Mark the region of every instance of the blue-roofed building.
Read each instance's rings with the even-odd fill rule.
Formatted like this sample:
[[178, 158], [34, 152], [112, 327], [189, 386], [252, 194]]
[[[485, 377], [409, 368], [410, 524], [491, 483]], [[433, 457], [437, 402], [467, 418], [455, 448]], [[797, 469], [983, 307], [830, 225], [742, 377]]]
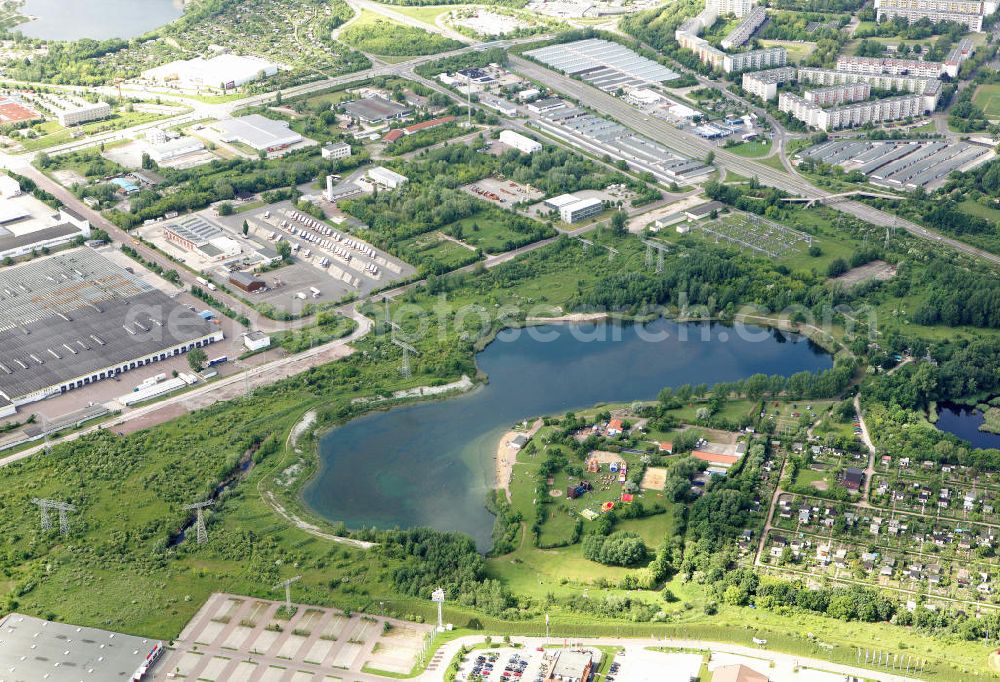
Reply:
[[128, 179], [121, 177], [110, 179], [110, 182], [118, 187], [118, 192], [127, 195], [133, 194], [140, 191], [140, 187]]

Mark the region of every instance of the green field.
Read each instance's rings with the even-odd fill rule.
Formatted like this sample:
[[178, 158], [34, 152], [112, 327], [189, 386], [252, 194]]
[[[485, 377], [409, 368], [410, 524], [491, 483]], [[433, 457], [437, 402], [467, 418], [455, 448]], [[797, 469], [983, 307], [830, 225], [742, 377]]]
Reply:
[[[476, 215], [460, 220], [445, 228], [445, 232], [453, 236], [461, 235], [461, 240], [466, 243], [479, 248], [488, 253], [492, 254], [501, 253], [515, 248], [518, 242], [524, 240], [524, 233], [520, 233], [515, 230], [513, 224], [515, 220], [523, 220], [506, 211], [491, 208]], [[538, 229], [544, 229], [544, 236], [554, 236], [556, 231], [543, 228], [542, 224], [537, 224]]]
[[758, 141], [754, 140], [731, 146], [724, 147], [725, 150], [743, 157], [752, 158], [758, 158], [763, 157], [770, 153], [773, 147], [768, 140]]
[[766, 48], [778, 46], [785, 47], [788, 53], [789, 60], [795, 63], [800, 63], [816, 49], [817, 44], [813, 42], [804, 42], [784, 40], [760, 40], [761, 45]]
[[983, 84], [976, 87], [973, 99], [973, 103], [982, 108], [987, 118], [994, 119], [1000, 119], [1000, 84], [992, 83], [994, 84]]
[[369, 10], [362, 10], [361, 15], [346, 26], [340, 34], [340, 41], [362, 52], [385, 56], [397, 57], [435, 54], [460, 47], [464, 44], [434, 33], [398, 23]]

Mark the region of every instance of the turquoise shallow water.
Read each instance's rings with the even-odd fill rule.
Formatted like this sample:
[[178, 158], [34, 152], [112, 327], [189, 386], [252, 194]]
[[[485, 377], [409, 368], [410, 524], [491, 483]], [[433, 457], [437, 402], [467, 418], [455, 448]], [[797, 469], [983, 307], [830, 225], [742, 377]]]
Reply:
[[465, 396], [369, 414], [331, 431], [320, 441], [321, 471], [303, 492], [306, 503], [322, 517], [356, 528], [361, 526], [392, 527], [425, 526], [468, 533], [483, 550], [489, 547], [493, 518], [483, 505], [494, 479], [493, 457], [499, 437], [513, 424], [525, 418], [587, 407], [597, 403], [654, 398], [663, 387], [729, 381], [757, 373], [790, 375], [800, 371], [817, 371], [833, 366], [829, 355], [804, 338], [747, 326], [752, 341], [722, 325], [679, 324], [662, 319], [643, 325], [552, 325], [503, 333], [477, 357], [478, 366], [490, 377], [489, 384]]
[[133, 38], [171, 22], [183, 14], [183, 0], [26, 0], [22, 12], [37, 19], [20, 26], [19, 30], [27, 36], [52, 40], [74, 40], [82, 38], [104, 39], [111, 38]]

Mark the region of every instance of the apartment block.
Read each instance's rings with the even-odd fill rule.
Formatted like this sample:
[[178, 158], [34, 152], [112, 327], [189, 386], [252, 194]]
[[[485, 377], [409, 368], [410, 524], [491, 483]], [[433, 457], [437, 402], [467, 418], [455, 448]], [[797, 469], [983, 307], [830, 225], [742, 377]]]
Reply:
[[876, 57], [842, 56], [837, 61], [836, 70], [852, 73], [867, 74], [877, 74], [906, 75], [929, 78], [936, 78], [945, 73], [944, 64], [937, 62], [927, 62], [919, 60], [899, 59]]
[[826, 131], [859, 126], [871, 122], [885, 122], [923, 115], [926, 111], [922, 97], [918, 95], [908, 95], [848, 104], [826, 109], [799, 96], [788, 93], [782, 93], [779, 98], [779, 110], [786, 112], [810, 126]]
[[720, 43], [721, 47], [725, 50], [731, 50], [741, 46], [747, 42], [758, 28], [765, 22], [767, 17], [764, 7], [754, 7], [742, 20], [740, 24], [729, 33]]
[[885, 74], [865, 74], [808, 67], [798, 68], [798, 81], [824, 86], [829, 86], [856, 83], [867, 83], [873, 88], [884, 90], [894, 90], [922, 95], [924, 102], [924, 108], [929, 111], [936, 109], [940, 96], [942, 83], [935, 78], [930, 78], [904, 75], [900, 76]]
[[749, 93], [765, 100], [774, 100], [777, 96], [777, 87], [782, 84], [796, 79], [796, 68], [789, 66], [785, 66], [766, 70], [744, 73], [742, 77], [742, 88]]
[[877, 20], [890, 19], [897, 17], [903, 17], [913, 22], [926, 17], [936, 23], [942, 21], [952, 21], [966, 25], [971, 32], [982, 32], [983, 17], [989, 13], [984, 2], [973, 0], [876, 0]]
[[832, 106], [846, 103], [862, 101], [869, 98], [871, 93], [871, 86], [867, 83], [852, 83], [850, 84], [836, 85], [805, 91], [802, 98], [807, 102], [824, 107]]
[[768, 48], [733, 54], [724, 56], [722, 70], [727, 73], [737, 73], [745, 71], [753, 71], [783, 66], [787, 64], [787, 50], [781, 47]]

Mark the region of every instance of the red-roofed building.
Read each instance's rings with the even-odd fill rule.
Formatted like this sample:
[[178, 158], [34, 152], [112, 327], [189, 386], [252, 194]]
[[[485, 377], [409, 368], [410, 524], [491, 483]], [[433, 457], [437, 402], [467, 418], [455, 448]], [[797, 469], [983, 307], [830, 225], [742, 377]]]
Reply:
[[621, 419], [611, 419], [608, 424], [607, 431], [607, 435], [612, 436], [620, 435], [623, 431], [623, 424]]
[[455, 120], [456, 116], [445, 116], [417, 123], [402, 129], [406, 135], [409, 135], [424, 130], [432, 128], [449, 123]]
[[403, 137], [404, 133], [403, 129], [393, 129], [386, 133], [383, 138], [386, 142], [391, 143]]
[[692, 457], [716, 465], [727, 468], [739, 461], [739, 456], [735, 455], [731, 455], [721, 454], [699, 450], [692, 451]]
[[659, 451], [664, 452], [668, 454], [672, 454], [673, 450], [672, 442], [667, 441], [659, 442]]

